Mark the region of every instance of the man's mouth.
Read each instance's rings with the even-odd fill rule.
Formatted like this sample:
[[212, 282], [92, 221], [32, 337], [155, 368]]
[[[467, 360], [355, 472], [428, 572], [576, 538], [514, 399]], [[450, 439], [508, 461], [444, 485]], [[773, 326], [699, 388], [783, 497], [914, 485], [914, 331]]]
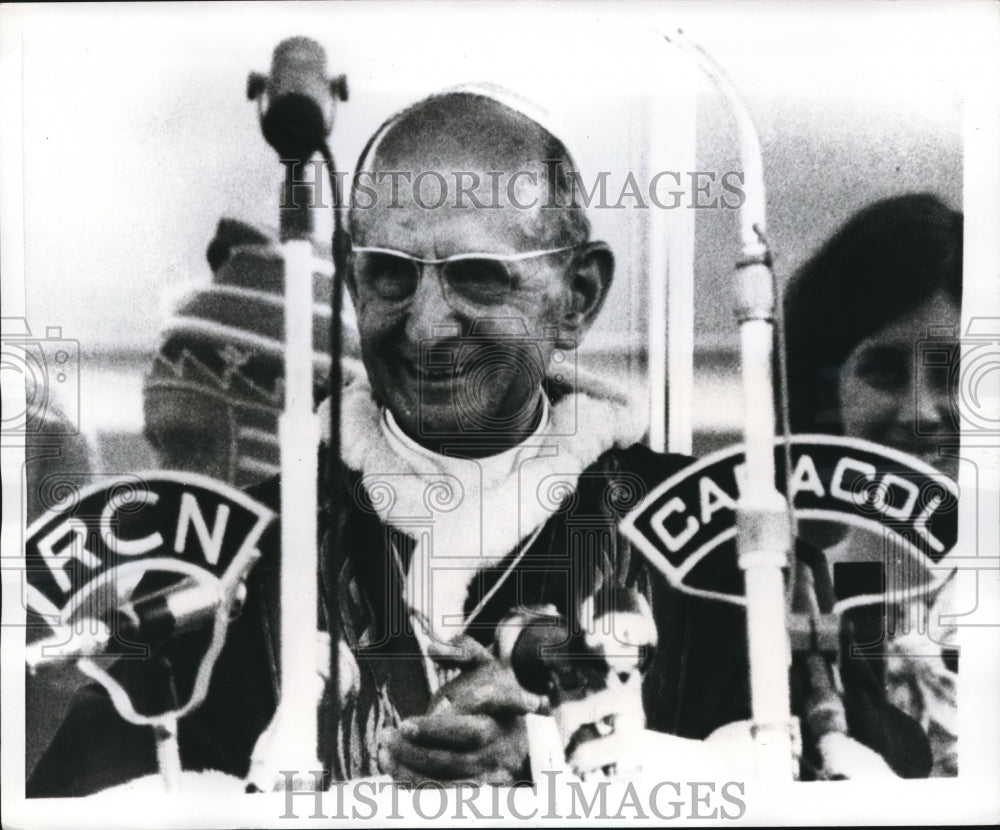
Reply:
[[419, 382], [438, 383], [449, 382], [460, 379], [466, 373], [461, 369], [452, 365], [420, 365], [412, 361], [405, 359], [401, 362], [405, 371], [410, 377]]

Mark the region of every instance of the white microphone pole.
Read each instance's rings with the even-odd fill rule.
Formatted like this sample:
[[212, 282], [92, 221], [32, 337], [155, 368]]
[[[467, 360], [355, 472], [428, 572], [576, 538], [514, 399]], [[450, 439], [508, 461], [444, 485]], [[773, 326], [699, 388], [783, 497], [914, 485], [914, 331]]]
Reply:
[[[334, 95], [346, 100], [345, 78], [327, 79], [325, 52], [317, 42], [299, 37], [285, 40], [275, 49], [270, 78], [251, 73], [248, 83], [248, 97], [259, 100], [263, 136], [275, 148], [285, 168], [280, 215], [285, 284], [285, 409], [279, 421], [281, 456], [280, 696], [274, 718], [254, 751], [248, 789], [270, 790], [288, 788], [309, 790], [323, 787], [318, 748], [318, 711], [324, 688], [321, 669], [328, 661], [318, 630], [318, 466], [320, 426], [313, 399], [313, 286], [312, 211], [319, 182], [309, 180], [307, 163], [318, 153], [331, 160], [326, 142], [333, 125]], [[332, 394], [339, 395], [339, 348], [331, 356]], [[339, 334], [339, 300], [332, 309], [334, 334]], [[335, 689], [337, 666], [329, 666]], [[341, 275], [334, 273], [335, 287]]]
[[758, 775], [775, 780], [793, 780], [797, 771], [796, 746], [797, 725], [791, 714], [789, 675], [791, 656], [787, 627], [784, 571], [789, 565], [791, 533], [787, 502], [775, 486], [774, 444], [776, 423], [773, 392], [772, 359], [775, 295], [766, 236], [763, 166], [758, 136], [744, 104], [732, 82], [714, 60], [679, 32], [664, 37], [691, 54], [732, 106], [737, 125], [744, 176], [745, 200], [740, 210], [741, 230], [741, 258], [737, 265], [737, 293], [736, 312], [740, 325], [743, 387], [745, 406], [745, 440], [746, 474], [737, 504], [737, 537], [740, 566], [745, 576], [753, 731], [757, 752]]

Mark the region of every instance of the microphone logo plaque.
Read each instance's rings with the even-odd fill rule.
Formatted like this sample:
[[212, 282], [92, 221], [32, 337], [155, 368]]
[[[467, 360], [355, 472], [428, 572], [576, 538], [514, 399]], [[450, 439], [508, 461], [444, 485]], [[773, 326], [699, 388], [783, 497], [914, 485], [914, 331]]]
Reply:
[[[120, 714], [133, 723], [154, 724], [186, 714], [202, 703], [231, 618], [243, 599], [246, 578], [260, 556], [260, 538], [276, 517], [272, 510], [225, 483], [195, 473], [160, 471], [116, 476], [81, 489], [66, 488], [61, 501], [28, 528], [25, 552], [28, 664], [34, 670], [52, 659], [77, 658], [79, 668], [106, 688]], [[166, 692], [149, 693], [158, 673], [169, 680]]]
[[[857, 606], [906, 599], [932, 591], [948, 579], [947, 556], [956, 543], [958, 490], [954, 480], [915, 457], [865, 440], [825, 435], [794, 435], [791, 439], [790, 483], [786, 487], [783, 441], [775, 441], [777, 488], [790, 498], [800, 537], [808, 537], [805, 526], [839, 525], [841, 541], [855, 542], [867, 533], [869, 543], [835, 547], [834, 568], [841, 564], [881, 569], [881, 575], [856, 588], [838, 592], [836, 612]], [[621, 531], [675, 587], [690, 594], [745, 605], [743, 581], [735, 550], [737, 504], [744, 481], [743, 448], [738, 445], [712, 453], [660, 483], [623, 521]], [[836, 535], [827, 528], [825, 539]]]

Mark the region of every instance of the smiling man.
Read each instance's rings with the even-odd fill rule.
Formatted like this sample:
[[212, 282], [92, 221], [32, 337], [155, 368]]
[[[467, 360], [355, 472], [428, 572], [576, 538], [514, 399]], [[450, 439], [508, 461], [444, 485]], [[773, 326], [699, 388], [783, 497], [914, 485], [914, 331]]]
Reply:
[[[507, 783], [523, 771], [526, 751], [521, 716], [544, 704], [490, 654], [500, 623], [523, 606], [548, 607], [575, 620], [585, 598], [605, 584], [633, 585], [639, 570], [619, 548], [614, 527], [622, 507], [611, 496], [623, 482], [637, 492], [644, 483], [615, 453], [634, 447], [644, 431], [643, 412], [625, 393], [573, 369], [572, 352], [591, 327], [611, 286], [614, 259], [605, 243], [590, 240], [586, 215], [573, 204], [569, 176], [574, 164], [564, 146], [536, 121], [501, 100], [479, 93], [455, 92], [432, 97], [388, 120], [369, 142], [358, 165], [376, 184], [366, 199], [356, 192], [350, 216], [348, 287], [356, 309], [367, 382], [348, 387], [344, 399], [344, 463], [361, 474], [361, 485], [386, 529], [403, 532], [391, 538], [384, 565], [403, 596], [403, 622], [387, 633], [385, 619], [371, 626], [398, 653], [442, 655], [437, 663], [398, 659], [392, 671], [355, 643], [360, 664], [393, 703], [377, 760], [379, 768], [403, 780], [476, 778]], [[370, 609], [381, 601], [356, 560], [342, 571]], [[583, 488], [588, 494], [580, 516], [564, 508]], [[428, 513], [426, 503], [444, 484], [448, 497]], [[572, 519], [588, 514], [595, 526], [576, 528]], [[640, 645], [651, 645], [655, 636], [646, 605], [648, 632]], [[574, 544], [597, 555], [574, 557]], [[636, 709], [641, 704], [638, 684], [631, 698]], [[412, 517], [427, 515], [424, 527]]]
[[376, 134], [362, 158], [361, 169], [376, 171], [377, 186], [371, 207], [352, 209], [350, 286], [362, 333], [364, 362], [376, 397], [393, 414], [400, 429], [423, 445], [438, 452], [447, 441], [474, 455], [493, 454], [522, 441], [540, 425], [544, 412], [543, 380], [556, 351], [575, 348], [593, 322], [611, 283], [614, 261], [605, 243], [588, 241], [589, 227], [581, 209], [571, 206], [566, 168], [572, 165], [564, 146], [528, 117], [478, 95], [453, 94], [439, 96], [391, 120]]
[[[599, 677], [632, 683], [619, 697], [631, 723], [641, 724], [640, 652], [655, 639], [648, 605], [637, 601], [635, 587], [643, 568], [616, 533], [617, 522], [651, 484], [678, 468], [686, 459], [665, 461], [637, 443], [645, 430], [645, 409], [612, 385], [575, 369], [572, 352], [594, 322], [612, 282], [613, 258], [605, 243], [591, 241], [585, 213], [573, 205], [567, 174], [573, 163], [562, 144], [530, 116], [488, 94], [461, 92], [430, 97], [387, 121], [370, 140], [357, 169], [401, 174], [381, 177], [369, 207], [359, 197], [350, 215], [346, 281], [356, 312], [365, 374], [351, 374], [342, 394], [342, 499], [347, 515], [323, 518], [321, 618], [336, 616], [345, 642], [331, 651], [339, 661], [340, 689], [326, 689], [320, 757], [336, 779], [387, 773], [402, 781], [475, 779], [509, 784], [526, 773], [527, 747], [523, 715], [549, 705], [546, 697], [519, 684], [497, 641], [504, 624], [527, 608], [578, 631], [598, 617], [614, 613], [616, 595], [646, 624], [631, 626], [628, 667], [612, 654]], [[261, 541], [265, 556], [252, 573], [243, 612], [231, 627], [205, 704], [180, 724], [183, 766], [248, 776], [256, 740], [267, 727], [277, 699], [280, 610], [277, 604], [278, 528]], [[35, 795], [88, 791], [155, 770], [152, 735], [117, 721], [107, 701], [95, 690], [69, 720], [30, 784]], [[435, 209], [415, 184], [440, 181], [453, 181], [455, 172], [470, 173], [479, 183]], [[78, 744], [107, 747], [112, 735], [123, 735], [113, 766], [90, 764], [67, 749]], [[585, 763], [601, 768], [617, 761], [613, 744], [590, 741]], [[281, 503], [274, 479], [253, 493], [272, 506]], [[104, 736], [103, 743], [88, 740], [94, 728]], [[65, 772], [71, 755], [82, 768]]]
[[[374, 172], [375, 188], [355, 194], [344, 253], [347, 284], [356, 312], [365, 374], [352, 374], [342, 393], [342, 454], [336, 469], [344, 515], [322, 515], [320, 616], [341, 634], [329, 653], [338, 661], [339, 688], [326, 687], [321, 711], [320, 758], [335, 780], [386, 773], [404, 782], [474, 780], [509, 784], [527, 775], [526, 714], [553, 709], [570, 765], [582, 774], [611, 772], [650, 745], [641, 735], [644, 718], [658, 730], [696, 739], [750, 715], [743, 609], [676, 592], [648, 570], [618, 531], [619, 522], [650, 489], [690, 460], [657, 454], [642, 445], [646, 407], [610, 383], [574, 369], [572, 355], [599, 312], [613, 279], [613, 257], [605, 244], [591, 240], [586, 215], [572, 200], [572, 160], [562, 143], [511, 98], [463, 90], [429, 97], [388, 120], [372, 137], [356, 169]], [[274, 778], [278, 770], [262, 769], [253, 747], [271, 719], [278, 696], [278, 531], [273, 526], [251, 578], [242, 615], [233, 622], [205, 704], [181, 722], [180, 749], [185, 768]], [[138, 726], [122, 731], [107, 701], [92, 696], [69, 723], [29, 789], [38, 795], [88, 791], [155, 770], [153, 736]], [[903, 774], [920, 774], [921, 749], [883, 708], [874, 703], [874, 718], [895, 740], [892, 762]], [[88, 770], [72, 746], [110, 747], [116, 764]], [[274, 479], [255, 491], [260, 500], [277, 506], [280, 488]], [[423, 184], [466, 184], [460, 193], [424, 193]], [[885, 770], [880, 756], [860, 747]]]
[[[641, 744], [642, 702], [651, 727], [699, 739], [721, 726], [750, 716], [743, 611], [678, 593], [652, 574], [617, 531], [618, 521], [647, 491], [690, 460], [654, 453], [639, 443], [645, 430], [645, 406], [612, 385], [572, 369], [572, 351], [585, 337], [611, 287], [614, 260], [606, 244], [590, 239], [589, 222], [572, 197], [573, 161], [563, 144], [510, 97], [456, 91], [429, 98], [386, 121], [371, 139], [356, 169], [371, 172], [375, 187], [351, 205], [347, 280], [357, 315], [367, 380], [349, 385], [344, 394], [343, 459], [357, 502], [379, 519], [367, 551], [349, 526], [327, 550], [344, 551], [338, 586], [341, 625], [359, 662], [359, 685], [347, 707], [364, 723], [382, 723], [375, 767], [344, 757], [356, 775], [377, 769], [405, 781], [468, 779], [509, 783], [525, 773], [524, 714], [587, 694], [616, 701], [598, 723], [577, 724], [564, 736], [571, 766], [581, 772], [612, 769]], [[570, 645], [562, 663], [539, 651], [515, 672], [520, 626], [566, 624]], [[903, 774], [918, 774], [927, 752], [913, 723], [885, 730], [913, 737], [910, 767], [894, 758]], [[600, 643], [597, 617], [608, 616], [609, 641]], [[903, 723], [876, 704], [884, 723]]]

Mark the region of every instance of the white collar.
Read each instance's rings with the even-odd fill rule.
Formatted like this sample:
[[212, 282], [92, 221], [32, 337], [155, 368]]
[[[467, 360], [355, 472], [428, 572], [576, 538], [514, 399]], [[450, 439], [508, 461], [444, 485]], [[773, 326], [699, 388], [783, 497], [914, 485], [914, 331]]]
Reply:
[[410, 457], [413, 461], [413, 466], [423, 468], [437, 468], [443, 473], [456, 473], [473, 465], [481, 469], [483, 481], [499, 481], [509, 477], [521, 457], [542, 445], [549, 427], [550, 405], [546, 396], [539, 391], [542, 402], [542, 410], [538, 426], [531, 435], [516, 445], [499, 453], [473, 459], [456, 454], [448, 455], [435, 452], [419, 444], [402, 430], [391, 411], [382, 408], [381, 429], [392, 448], [400, 457]]
[[[486, 459], [453, 458], [430, 452], [393, 428], [374, 398], [360, 362], [345, 365], [346, 382], [342, 398], [342, 459], [346, 466], [362, 474], [362, 485], [381, 520], [415, 537], [432, 534], [436, 550], [455, 556], [498, 561], [561, 507], [564, 497], [575, 491], [581, 472], [612, 447], [627, 447], [641, 440], [646, 428], [645, 408], [622, 389], [578, 369], [572, 389], [547, 409], [537, 432], [516, 447]], [[328, 404], [321, 405], [321, 426], [328, 429]]]

